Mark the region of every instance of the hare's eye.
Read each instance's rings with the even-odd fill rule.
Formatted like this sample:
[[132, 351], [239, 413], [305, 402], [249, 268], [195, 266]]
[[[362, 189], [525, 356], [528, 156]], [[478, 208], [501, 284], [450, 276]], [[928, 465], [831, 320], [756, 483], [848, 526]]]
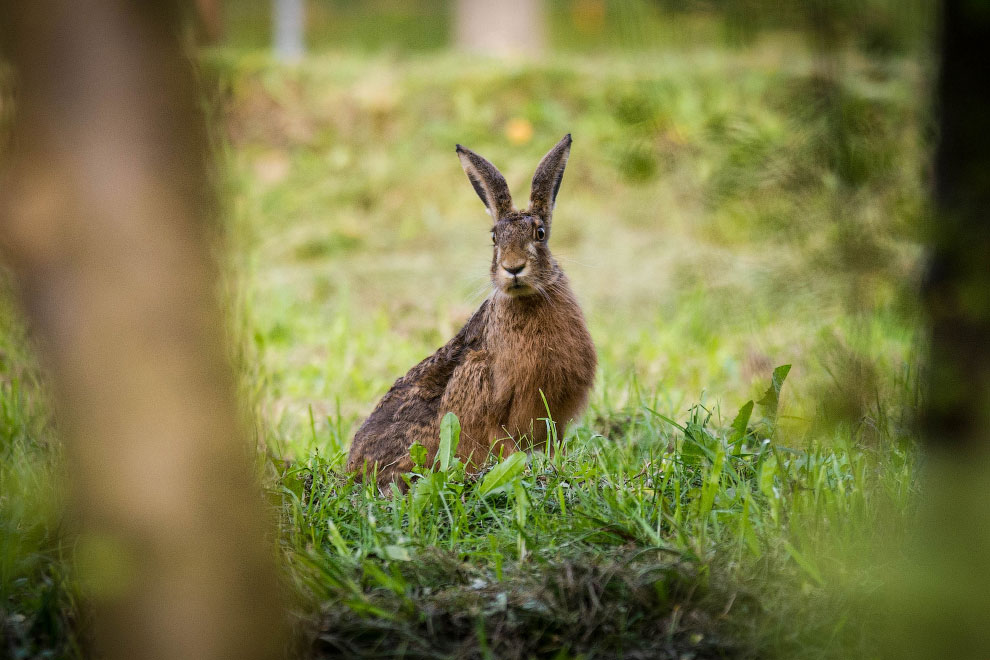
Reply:
[[546, 233], [544, 227], [540, 226], [536, 228], [535, 234], [536, 240], [542, 241], [546, 238]]
[[493, 231], [490, 232], [490, 233], [493, 245], [496, 244], [495, 232]]

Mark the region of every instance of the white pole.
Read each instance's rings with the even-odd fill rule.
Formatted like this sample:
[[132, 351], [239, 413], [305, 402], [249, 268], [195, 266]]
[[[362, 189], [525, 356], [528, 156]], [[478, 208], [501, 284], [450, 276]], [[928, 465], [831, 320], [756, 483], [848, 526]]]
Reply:
[[276, 58], [283, 61], [297, 61], [304, 55], [304, 31], [305, 17], [304, 0], [273, 0], [273, 16]]

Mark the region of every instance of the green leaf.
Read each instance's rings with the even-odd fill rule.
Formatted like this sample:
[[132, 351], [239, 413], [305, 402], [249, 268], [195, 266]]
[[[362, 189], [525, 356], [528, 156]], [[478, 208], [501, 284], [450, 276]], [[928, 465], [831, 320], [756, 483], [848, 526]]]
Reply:
[[681, 448], [681, 457], [685, 462], [697, 464], [705, 458], [712, 460], [718, 447], [718, 440], [709, 433], [705, 427], [692, 421], [686, 423], [684, 441]]
[[443, 487], [444, 484], [445, 474], [433, 472], [415, 482], [412, 493], [412, 504], [414, 512], [418, 515], [421, 515], [425, 508], [432, 502]]
[[453, 412], [449, 412], [442, 418], [440, 429], [440, 443], [437, 458], [440, 463], [440, 471], [447, 472], [455, 456], [456, 450], [459, 443], [460, 433], [460, 425], [457, 417]]
[[774, 499], [778, 496], [774, 489], [774, 481], [777, 470], [777, 461], [775, 457], [772, 457], [761, 464], [759, 473], [758, 482], [759, 489], [763, 495], [769, 499]]
[[455, 457], [452, 461], [446, 475], [446, 481], [450, 484], [463, 483], [466, 473], [466, 469], [464, 464], [459, 459]]
[[731, 425], [732, 432], [730, 436], [730, 443], [735, 444], [741, 442], [745, 437], [747, 432], [749, 420], [751, 416], [754, 406], [754, 401], [750, 400], [741, 407], [737, 415]]
[[776, 419], [779, 402], [780, 393], [784, 382], [790, 370], [791, 364], [779, 366], [773, 371], [771, 385], [761, 399], [757, 403], [765, 408], [767, 418], [771, 420]]
[[717, 451], [711, 469], [706, 477], [702, 488], [701, 497], [699, 503], [699, 516], [704, 519], [711, 511], [715, 501], [715, 497], [720, 485], [721, 474], [724, 466], [725, 454], [723, 451]]
[[426, 447], [416, 441], [410, 446], [409, 450], [411, 458], [415, 467], [421, 468], [425, 465], [427, 457], [427, 451]]
[[[298, 472], [290, 475], [286, 475], [282, 482], [283, 488], [287, 491], [292, 493], [301, 503], [304, 498], [305, 492], [305, 476], [302, 472]], [[278, 467], [276, 463], [276, 470]]]
[[527, 460], [527, 453], [519, 451], [512, 454], [507, 458], [493, 467], [485, 477], [478, 491], [482, 496], [486, 496], [507, 485], [520, 474], [525, 468]]

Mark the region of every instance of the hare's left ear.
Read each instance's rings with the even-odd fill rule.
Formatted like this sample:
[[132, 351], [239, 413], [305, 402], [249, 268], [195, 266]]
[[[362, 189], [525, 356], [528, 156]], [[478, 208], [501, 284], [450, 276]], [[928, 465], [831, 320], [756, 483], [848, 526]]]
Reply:
[[541, 217], [549, 227], [556, 198], [567, 162], [572, 141], [571, 135], [568, 134], [544, 156], [537, 168], [532, 181], [530, 204], [530, 213]]
[[503, 176], [495, 166], [487, 160], [474, 152], [458, 144], [456, 150], [463, 168], [476, 192], [485, 205], [494, 222], [507, 215], [513, 211], [511, 196], [506, 182]]

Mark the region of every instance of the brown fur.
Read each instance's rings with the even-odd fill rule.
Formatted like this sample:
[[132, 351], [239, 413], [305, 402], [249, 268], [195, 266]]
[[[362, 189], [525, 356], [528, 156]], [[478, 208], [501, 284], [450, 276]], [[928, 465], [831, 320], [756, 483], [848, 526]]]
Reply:
[[[507, 454], [519, 449], [545, 448], [547, 440], [547, 406], [561, 436], [567, 424], [582, 412], [594, 379], [597, 357], [584, 317], [565, 276], [548, 247], [553, 208], [572, 140], [569, 134], [544, 157], [534, 174], [530, 207], [524, 211], [514, 210], [505, 180], [491, 162], [458, 145], [457, 152], [471, 183], [495, 220], [492, 232], [494, 247], [490, 272], [494, 290], [453, 339], [396, 381], [355, 435], [346, 467], [360, 476], [376, 469], [380, 488], [393, 481], [403, 488], [399, 475], [413, 468], [408, 448], [416, 441], [427, 448], [429, 465], [438, 451], [440, 419], [450, 410], [458, 415], [462, 430], [457, 456], [471, 468], [483, 464], [491, 452]], [[514, 274], [507, 269], [523, 269]]]

